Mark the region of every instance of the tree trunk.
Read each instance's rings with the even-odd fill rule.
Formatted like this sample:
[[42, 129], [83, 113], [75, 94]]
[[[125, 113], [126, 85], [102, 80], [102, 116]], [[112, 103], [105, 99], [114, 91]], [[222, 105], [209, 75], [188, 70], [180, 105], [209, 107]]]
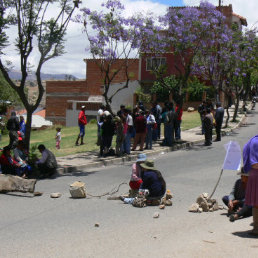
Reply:
[[224, 127], [225, 128], [229, 127], [228, 126], [228, 122], [230, 118], [229, 110], [229, 106], [227, 106], [226, 109], [227, 116]]
[[31, 130], [32, 116], [32, 112], [31, 110], [27, 110], [27, 117], [26, 124], [25, 139], [25, 146], [27, 149], [28, 151], [30, 147], [30, 140]]
[[233, 117], [232, 122], [236, 122], [236, 119], [238, 111], [240, 99], [240, 97], [238, 93], [237, 96], [235, 106]]

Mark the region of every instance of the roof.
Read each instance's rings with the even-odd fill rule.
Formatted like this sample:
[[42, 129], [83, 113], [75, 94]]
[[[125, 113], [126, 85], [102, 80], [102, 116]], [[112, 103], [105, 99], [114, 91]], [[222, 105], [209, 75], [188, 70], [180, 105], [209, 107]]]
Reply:
[[232, 13], [232, 15], [239, 18], [241, 22], [242, 25], [247, 26], [247, 22], [246, 18], [243, 17], [235, 13]]

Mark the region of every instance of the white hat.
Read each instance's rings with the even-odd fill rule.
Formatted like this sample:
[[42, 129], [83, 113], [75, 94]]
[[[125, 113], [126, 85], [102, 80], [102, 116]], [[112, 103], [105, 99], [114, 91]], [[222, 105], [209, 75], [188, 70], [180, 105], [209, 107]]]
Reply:
[[107, 116], [111, 115], [110, 114], [110, 112], [106, 110], [105, 112], [104, 110], [104, 115]]

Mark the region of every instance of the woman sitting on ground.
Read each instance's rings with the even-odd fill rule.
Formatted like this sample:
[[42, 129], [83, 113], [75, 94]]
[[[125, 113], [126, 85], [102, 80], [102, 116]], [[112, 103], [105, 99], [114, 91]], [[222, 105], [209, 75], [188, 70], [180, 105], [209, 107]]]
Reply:
[[25, 178], [26, 177], [30, 174], [32, 170], [31, 166], [28, 165], [28, 154], [24, 147], [24, 145], [23, 141], [18, 141], [17, 147], [15, 148], [13, 152], [14, 152], [14, 160], [20, 164], [20, 169], [18, 169], [18, 175], [19, 175]]
[[3, 149], [2, 155], [0, 157], [0, 162], [3, 175], [4, 174], [18, 175], [17, 174], [17, 169], [21, 167], [21, 165], [12, 158], [11, 153], [11, 148], [9, 146], [5, 146]]

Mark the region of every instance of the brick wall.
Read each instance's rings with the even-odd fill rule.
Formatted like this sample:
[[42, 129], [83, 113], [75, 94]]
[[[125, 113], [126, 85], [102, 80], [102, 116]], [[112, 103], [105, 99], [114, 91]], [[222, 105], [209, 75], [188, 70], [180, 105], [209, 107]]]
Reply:
[[77, 100], [86, 101], [89, 96], [89, 92], [87, 92], [87, 84], [85, 80], [83, 81], [46, 81], [46, 118], [54, 123], [63, 124], [65, 125], [66, 109], [69, 108], [69, 103], [67, 103], [67, 100]]
[[[100, 87], [104, 85], [104, 74], [102, 74], [100, 69], [99, 67], [101, 63], [101, 60], [91, 59], [86, 59], [87, 67], [86, 71], [87, 70], [86, 74], [87, 78], [87, 89], [90, 93], [90, 95], [102, 95], [102, 87]], [[124, 59], [120, 59], [115, 62], [110, 68], [111, 74], [116, 70], [122, 68], [121, 70], [116, 76], [112, 82], [113, 84], [116, 83], [120, 83], [125, 81], [126, 80], [125, 71], [125, 64], [126, 64]], [[133, 80], [138, 80], [139, 66], [139, 60], [137, 59], [129, 59], [127, 64], [129, 68], [129, 72], [131, 76], [130, 79]]]

